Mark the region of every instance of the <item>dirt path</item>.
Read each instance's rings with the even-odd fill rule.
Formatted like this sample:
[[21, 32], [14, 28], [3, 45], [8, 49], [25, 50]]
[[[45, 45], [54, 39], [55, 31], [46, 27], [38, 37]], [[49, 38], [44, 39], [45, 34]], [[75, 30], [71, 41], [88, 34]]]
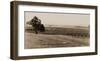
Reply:
[[70, 47], [83, 46], [88, 46], [89, 44], [89, 38], [78, 38], [70, 36], [64, 35], [51, 35], [43, 34], [39, 34], [29, 33], [25, 32], [25, 47], [26, 49], [37, 48], [49, 48], [53, 47], [51, 48], [56, 47]]

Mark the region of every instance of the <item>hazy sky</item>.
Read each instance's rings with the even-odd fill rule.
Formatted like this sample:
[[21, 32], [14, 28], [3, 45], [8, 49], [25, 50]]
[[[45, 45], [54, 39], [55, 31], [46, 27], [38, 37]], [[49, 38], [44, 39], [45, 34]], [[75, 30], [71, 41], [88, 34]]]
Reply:
[[23, 14], [25, 14], [25, 22], [30, 21], [34, 16], [38, 16], [37, 17], [42, 20], [40, 21], [44, 24], [55, 25], [69, 25], [82, 26], [88, 26], [90, 22], [89, 23], [90, 19], [90, 15], [88, 14], [80, 14], [66, 13], [67, 14], [63, 13], [50, 13], [36, 12], [27, 12], [27, 11]]

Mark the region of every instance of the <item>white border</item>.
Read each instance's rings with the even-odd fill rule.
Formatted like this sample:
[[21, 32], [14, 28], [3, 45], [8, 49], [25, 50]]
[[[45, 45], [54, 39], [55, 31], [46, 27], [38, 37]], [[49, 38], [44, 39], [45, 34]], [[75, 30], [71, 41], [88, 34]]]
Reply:
[[[91, 52], [95, 52], [95, 10], [93, 9], [83, 9], [75, 8], [71, 8], [65, 7], [67, 8], [59, 7], [51, 7], [37, 6], [33, 6], [19, 5], [18, 8], [19, 8], [18, 11], [18, 56], [29, 56], [33, 55], [31, 56], [35, 55], [33, 56], [38, 55], [46, 55], [50, 54], [48, 55], [53, 54], [63, 54], [76, 53]], [[90, 34], [90, 46], [88, 47], [78, 47], [64, 48], [66, 47], [62, 48], [51, 48], [37, 49], [24, 49], [24, 11], [33, 11], [48, 12], [54, 12], [69, 13], [84, 13], [82, 14], [86, 13], [84, 14], [90, 14], [90, 31], [91, 29]]]

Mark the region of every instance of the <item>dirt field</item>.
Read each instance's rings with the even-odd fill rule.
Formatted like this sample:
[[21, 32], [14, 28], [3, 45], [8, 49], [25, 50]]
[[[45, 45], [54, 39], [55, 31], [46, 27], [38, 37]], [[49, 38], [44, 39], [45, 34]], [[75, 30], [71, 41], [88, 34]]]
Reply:
[[[46, 28], [46, 31], [43, 33], [39, 32], [38, 34], [35, 34], [34, 31], [30, 30], [25, 31], [25, 49], [40, 48], [48, 48], [63, 47], [74, 47], [85, 46], [89, 46], [89, 38], [90, 37], [86, 36], [88, 32], [89, 31], [85, 29], [85, 30], [80, 29], [82, 30], [78, 30], [78, 32], [73, 32], [77, 30], [72, 31], [74, 30], [72, 29], [68, 31], [69, 27], [66, 31], [65, 27], [64, 29], [60, 29], [59, 31], [59, 28]], [[78, 33], [73, 35], [74, 34], [71, 33]], [[77, 35], [79, 36], [76, 36]]]

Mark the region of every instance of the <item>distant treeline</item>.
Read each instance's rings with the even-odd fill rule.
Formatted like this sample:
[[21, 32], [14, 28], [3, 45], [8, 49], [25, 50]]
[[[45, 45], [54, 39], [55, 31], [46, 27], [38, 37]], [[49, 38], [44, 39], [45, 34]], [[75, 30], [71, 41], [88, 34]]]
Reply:
[[[72, 36], [85, 37], [89, 37], [90, 36], [89, 33], [89, 29], [85, 29], [75, 28], [68, 28], [56, 27], [46, 27], [45, 30], [46, 28], [45, 32], [42, 32], [42, 34], [57, 35], [68, 35]], [[32, 30], [31, 26], [30, 28], [25, 29], [28, 31], [32, 31]]]
[[61, 35], [65, 35], [78, 36], [85, 37], [89, 37], [89, 30], [84, 29], [72, 28], [65, 28], [53, 27], [46, 27], [46, 31], [45, 34], [50, 34], [57, 35], [57, 34]]

